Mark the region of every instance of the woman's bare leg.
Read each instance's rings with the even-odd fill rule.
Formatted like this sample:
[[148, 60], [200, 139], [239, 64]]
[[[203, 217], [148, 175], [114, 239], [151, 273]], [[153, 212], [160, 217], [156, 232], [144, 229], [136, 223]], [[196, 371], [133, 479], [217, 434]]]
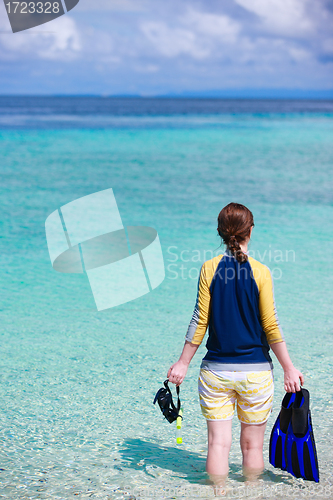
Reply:
[[220, 421], [207, 420], [208, 440], [208, 451], [206, 465], [206, 470], [210, 477], [214, 485], [213, 488], [215, 496], [225, 495], [226, 493], [224, 488], [229, 469], [228, 461], [232, 437], [232, 420]]
[[227, 476], [229, 468], [228, 461], [231, 444], [232, 434], [231, 430], [232, 428], [232, 420], [216, 421], [218, 420], [207, 420], [208, 440], [208, 451], [206, 465], [207, 474], [214, 475]]
[[241, 423], [241, 430], [240, 443], [243, 456], [243, 470], [245, 475], [250, 479], [254, 479], [258, 477], [264, 469], [263, 450], [264, 435], [267, 421], [262, 424], [254, 425]]

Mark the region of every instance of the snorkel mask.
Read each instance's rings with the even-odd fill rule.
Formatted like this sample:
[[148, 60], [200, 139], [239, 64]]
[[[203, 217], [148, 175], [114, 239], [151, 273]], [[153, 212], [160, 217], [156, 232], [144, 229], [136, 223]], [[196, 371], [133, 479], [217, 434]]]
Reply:
[[178, 418], [182, 418], [180, 411], [181, 409], [181, 404], [179, 394], [180, 390], [178, 385], [176, 389], [178, 399], [177, 403], [177, 407], [174, 405], [171, 391], [168, 385], [168, 378], [164, 382], [164, 387], [160, 389], [156, 394], [153, 403], [154, 405], [157, 401], [164, 416], [168, 421], [170, 423], [174, 422]]

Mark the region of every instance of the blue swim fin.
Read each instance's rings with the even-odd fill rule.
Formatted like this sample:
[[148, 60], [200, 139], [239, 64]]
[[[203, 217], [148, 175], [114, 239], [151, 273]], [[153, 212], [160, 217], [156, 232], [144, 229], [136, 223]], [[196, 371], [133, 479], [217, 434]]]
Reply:
[[309, 391], [303, 388], [296, 393], [296, 398], [292, 405], [291, 418], [288, 428], [285, 443], [285, 455], [287, 467], [287, 471], [296, 477], [319, 482], [319, 471], [316, 448], [314, 438], [312, 426], [311, 415], [309, 406], [310, 402]]
[[269, 461], [275, 468], [279, 468], [283, 470], [287, 470], [287, 467], [285, 453], [285, 447], [287, 431], [292, 418], [292, 406], [296, 396], [295, 393], [286, 393], [283, 399], [280, 412], [275, 423], [270, 436], [269, 455]]

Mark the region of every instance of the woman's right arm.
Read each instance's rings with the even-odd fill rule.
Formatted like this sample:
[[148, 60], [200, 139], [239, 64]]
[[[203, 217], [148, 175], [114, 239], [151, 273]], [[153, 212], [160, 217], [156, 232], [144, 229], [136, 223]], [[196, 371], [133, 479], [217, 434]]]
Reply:
[[178, 361], [172, 365], [169, 369], [167, 376], [169, 381], [177, 385], [177, 386], [181, 384], [186, 376], [187, 370], [191, 360], [196, 352], [199, 346], [191, 343], [186, 340], [184, 345], [182, 353]]
[[178, 361], [169, 368], [167, 376], [171, 382], [176, 384], [178, 386], [183, 382], [190, 362], [202, 341], [207, 329], [209, 321], [211, 296], [205, 268], [205, 263], [201, 268], [198, 284], [197, 297], [192, 317], [188, 328], [182, 353]]

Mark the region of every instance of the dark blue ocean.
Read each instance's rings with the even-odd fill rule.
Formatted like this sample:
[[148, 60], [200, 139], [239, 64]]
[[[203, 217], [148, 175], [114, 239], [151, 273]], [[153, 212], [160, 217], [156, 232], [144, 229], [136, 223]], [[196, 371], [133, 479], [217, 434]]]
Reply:
[[[249, 491], [242, 475], [238, 420], [234, 418], [229, 481], [229, 498], [332, 498], [333, 360], [333, 101], [70, 97], [11, 97], [0, 97], [1, 241], [1, 270], [0, 499], [91, 499], [214, 498], [205, 470], [206, 426], [200, 412], [197, 384], [200, 362], [205, 353], [205, 341], [195, 356], [180, 391], [184, 409], [183, 445], [176, 445], [176, 427], [168, 423], [152, 402], [172, 363], [178, 359], [195, 302], [198, 272], [203, 261], [224, 251], [216, 232], [217, 213], [231, 201], [247, 205], [253, 213], [255, 224], [249, 249], [253, 257], [270, 267], [273, 275], [277, 311], [293, 363], [305, 374], [305, 387], [310, 390], [312, 416], [321, 475], [319, 486], [296, 479], [268, 464], [269, 434], [279, 410], [283, 394], [283, 372], [274, 357], [275, 396], [273, 412], [268, 422], [264, 447], [266, 470], [255, 488]], [[150, 226], [157, 229], [164, 257], [165, 279], [154, 291], [130, 302], [98, 313], [86, 275], [57, 273], [52, 267], [45, 238], [45, 220], [53, 211], [76, 199], [112, 187], [124, 225]]]

